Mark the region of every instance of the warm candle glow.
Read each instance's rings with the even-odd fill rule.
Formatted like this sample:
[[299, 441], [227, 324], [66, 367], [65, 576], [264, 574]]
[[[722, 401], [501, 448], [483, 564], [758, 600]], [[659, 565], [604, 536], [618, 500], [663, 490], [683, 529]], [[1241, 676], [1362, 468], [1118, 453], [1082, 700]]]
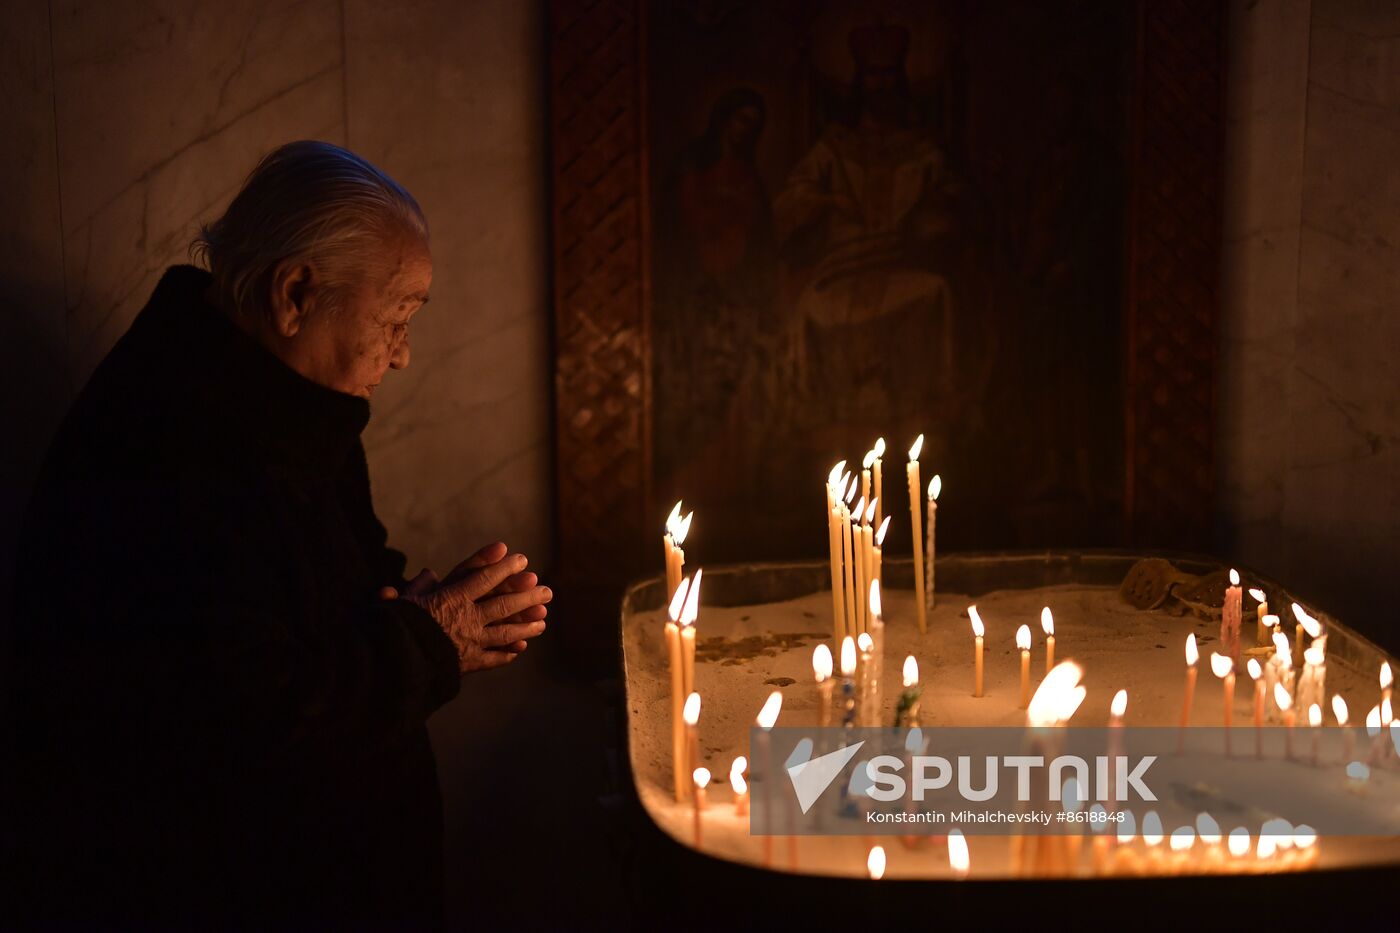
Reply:
[[741, 775], [748, 770], [748, 761], [746, 757], [741, 755], [736, 757], [732, 762], [730, 771], [731, 775], [738, 773]]
[[1266, 860], [1270, 859], [1274, 856], [1277, 846], [1273, 836], [1266, 835], [1261, 832], [1256, 845], [1256, 858], [1260, 860]]
[[870, 469], [877, 458], [877, 453], [873, 448], [865, 454], [862, 463], [863, 469]]
[[848, 481], [846, 486], [846, 490], [843, 501], [849, 506], [854, 499], [857, 491], [858, 485], [853, 476], [848, 472], [847, 477]]
[[1321, 725], [1323, 716], [1321, 708], [1318, 704], [1314, 703], [1309, 705], [1308, 714], [1309, 725], [1313, 727]]
[[1155, 846], [1161, 843], [1163, 836], [1163, 826], [1160, 818], [1155, 810], [1150, 810], [1144, 817], [1142, 828], [1142, 835], [1144, 843], [1149, 846]]
[[1285, 667], [1292, 667], [1292, 657], [1290, 645], [1288, 638], [1280, 632], [1275, 632], [1273, 636], [1273, 641], [1276, 654], [1282, 661]]
[[1185, 659], [1187, 667], [1193, 667], [1198, 663], [1199, 654], [1194, 633], [1190, 633], [1187, 638], [1185, 645]]
[[910, 448], [908, 452], [908, 459], [911, 461], [918, 461], [924, 442], [924, 434], [921, 433]]
[[1016, 631], [1015, 638], [1017, 648], [1023, 651], [1029, 651], [1031, 644], [1031, 637], [1029, 627], [1023, 623]]
[[878, 437], [874, 447], [875, 454], [877, 458], [883, 458], [886, 448], [886, 443], [883, 437]]
[[892, 516], [885, 516], [875, 536], [874, 543], [875, 547], [883, 547], [884, 540], [888, 530]]
[[747, 783], [743, 775], [742, 770], [731, 770], [729, 777], [732, 792], [736, 797], [741, 796], [747, 792]]
[[[882, 615], [882, 608], [880, 584], [878, 580], [874, 580], [870, 582], [869, 601], [869, 609], [872, 618], [880, 618]], [[862, 633], [862, 637], [869, 637], [866, 633]]]
[[1382, 690], [1391, 688], [1393, 684], [1393, 674], [1390, 663], [1387, 661], [1382, 663], [1380, 668], [1379, 681]]
[[1273, 629], [1277, 629], [1280, 624], [1280, 620], [1278, 616], [1274, 614], [1265, 614], [1263, 618], [1263, 622], [1266, 628]]
[[696, 571], [691, 581], [681, 617], [681, 624], [686, 626], [694, 624], [698, 618], [698, 607], [703, 568]]
[[1120, 845], [1126, 845], [1131, 843], [1136, 835], [1136, 821], [1132, 811], [1122, 811], [1121, 818], [1117, 826], [1117, 840]]
[[681, 522], [681, 515], [682, 501], [678, 500], [669, 514], [665, 522], [665, 528], [668, 533], [672, 534], [673, 538]]
[[1249, 658], [1246, 667], [1247, 671], [1252, 679], [1257, 681], [1262, 676], [1262, 667], [1256, 658]]
[[1232, 672], [1233, 665], [1230, 657], [1212, 651], [1210, 660], [1212, 672], [1216, 676], [1222, 679]]
[[696, 787], [703, 790], [707, 787], [711, 779], [711, 773], [706, 767], [699, 767], [694, 770], [692, 777]]
[[867, 867], [869, 875], [872, 880], [879, 880], [883, 877], [886, 867], [886, 855], [883, 847], [876, 845], [870, 849], [867, 861]]
[[1325, 660], [1325, 653], [1323, 649], [1317, 645], [1313, 645], [1304, 651], [1304, 659], [1307, 664], [1317, 666], [1324, 664]]
[[683, 720], [687, 726], [694, 726], [698, 723], [701, 707], [701, 698], [698, 693], [692, 692], [687, 698], [683, 710]]
[[1363, 782], [1369, 780], [1370, 769], [1366, 764], [1360, 761], [1352, 761], [1347, 765], [1345, 770], [1346, 776], [1350, 779]]
[[1237, 571], [1232, 568], [1229, 572], [1230, 586], [1240, 586], [1240, 577]]
[[1251, 846], [1250, 835], [1247, 829], [1243, 827], [1237, 827], [1230, 832], [1227, 843], [1230, 854], [1234, 857], [1239, 858], [1245, 856], [1249, 851]]
[[930, 481], [927, 488], [927, 497], [936, 501], [940, 495], [942, 486], [941, 479], [941, 475], [936, 474]]
[[968, 607], [968, 612], [974, 636], [981, 637], [985, 635], [985, 628], [975, 605]]
[[966, 839], [960, 829], [954, 828], [949, 831], [947, 841], [949, 864], [953, 872], [960, 877], [966, 876], [970, 869], [970, 853]]
[[[1251, 597], [1258, 603], [1264, 603], [1267, 601], [1266, 594], [1262, 589], [1254, 588], [1250, 588], [1248, 591]], [[1246, 840], [1248, 835], [1246, 830]]]
[[1078, 684], [1084, 671], [1073, 661], [1066, 661], [1059, 664], [1047, 674], [1028, 704], [1027, 711], [1027, 723], [1034, 727], [1053, 726], [1067, 722], [1077, 710], [1086, 695], [1086, 688]]
[[862, 632], [857, 636], [856, 641], [857, 647], [861, 653], [865, 654], [873, 651], [874, 644], [872, 636], [867, 633]]
[[1306, 849], [1316, 844], [1317, 840], [1317, 832], [1310, 826], [1305, 824], [1301, 824], [1294, 828], [1292, 839], [1294, 847], [1298, 849]]
[[836, 503], [844, 503], [846, 498], [847, 486], [851, 479], [851, 474], [846, 471], [842, 476], [835, 489], [833, 498]]
[[835, 491], [842, 479], [847, 461], [843, 460], [836, 464], [828, 474], [827, 484]]
[[865, 524], [872, 523], [877, 510], [878, 498], [872, 498], [865, 510], [863, 520]]
[[902, 674], [903, 678], [903, 685], [906, 689], [910, 689], [918, 685], [919, 673], [917, 661], [913, 655], [908, 655], [904, 661]]
[[772, 729], [778, 719], [783, 700], [781, 692], [774, 690], [764, 704], [756, 718], [757, 726], [766, 731]]
[[1308, 614], [1305, 614], [1299, 618], [1299, 622], [1309, 637], [1315, 639], [1321, 634], [1322, 628], [1320, 621]]
[[1346, 726], [1348, 721], [1349, 715], [1348, 707], [1344, 699], [1339, 695], [1332, 696], [1332, 710], [1339, 726]]
[[1195, 839], [1195, 831], [1190, 827], [1183, 826], [1176, 829], [1172, 832], [1170, 839], [1170, 848], [1175, 852], [1180, 852], [1188, 850], [1194, 845]]
[[1286, 688], [1280, 683], [1274, 684], [1274, 699], [1276, 704], [1281, 711], [1287, 712], [1292, 707], [1292, 698]]
[[864, 514], [866, 505], [866, 500], [863, 495], [851, 511], [852, 519], [853, 522], [859, 522]]
[[679, 623], [683, 615], [683, 611], [690, 582], [688, 576], [678, 586], [668, 609], [668, 616], [672, 622]]
[[820, 684], [830, 677], [833, 671], [833, 660], [830, 650], [826, 644], [819, 644], [813, 651], [813, 669], [816, 682]]
[[1381, 710], [1380, 706], [1373, 706], [1368, 712], [1365, 721], [1366, 729], [1369, 737], [1374, 738], [1379, 735], [1381, 724]]
[[1125, 689], [1120, 689], [1114, 696], [1111, 705], [1110, 711], [1112, 716], [1116, 718], [1121, 718], [1125, 713], [1128, 700], [1128, 691]]
[[1218, 844], [1221, 840], [1221, 832], [1219, 824], [1209, 813], [1203, 812], [1196, 817], [1196, 832], [1202, 842], [1208, 845]]
[[1052, 637], [1055, 633], [1053, 616], [1050, 608], [1047, 606], [1041, 610], [1041, 625], [1045, 634]]
[[1384, 697], [1379, 707], [1379, 710], [1382, 723], [1389, 723], [1393, 721], [1391, 699], [1388, 697]]
[[840, 668], [842, 676], [848, 678], [854, 675], [856, 664], [856, 650], [854, 638], [847, 636], [842, 641], [840, 657]]

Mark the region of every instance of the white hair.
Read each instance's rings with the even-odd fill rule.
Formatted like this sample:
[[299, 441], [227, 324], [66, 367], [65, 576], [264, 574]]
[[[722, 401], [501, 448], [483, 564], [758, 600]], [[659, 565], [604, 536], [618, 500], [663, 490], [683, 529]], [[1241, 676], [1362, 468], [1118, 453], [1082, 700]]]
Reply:
[[261, 159], [221, 218], [203, 227], [191, 247], [191, 258], [210, 269], [220, 305], [238, 314], [267, 313], [274, 274], [280, 264], [288, 261], [311, 264], [325, 289], [325, 301], [333, 310], [349, 288], [355, 287], [395, 238], [406, 235], [428, 240], [428, 225], [419, 204], [401, 185], [364, 159], [339, 146], [319, 141], [297, 141], [281, 146]]

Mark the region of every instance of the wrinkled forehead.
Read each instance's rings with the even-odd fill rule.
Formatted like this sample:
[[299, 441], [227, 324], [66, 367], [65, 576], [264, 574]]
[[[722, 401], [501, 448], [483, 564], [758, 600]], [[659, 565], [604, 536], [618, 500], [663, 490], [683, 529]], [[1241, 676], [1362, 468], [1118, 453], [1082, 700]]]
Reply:
[[414, 298], [425, 302], [432, 277], [432, 261], [428, 244], [421, 237], [405, 234], [387, 241], [366, 268], [367, 285], [378, 294], [391, 299]]

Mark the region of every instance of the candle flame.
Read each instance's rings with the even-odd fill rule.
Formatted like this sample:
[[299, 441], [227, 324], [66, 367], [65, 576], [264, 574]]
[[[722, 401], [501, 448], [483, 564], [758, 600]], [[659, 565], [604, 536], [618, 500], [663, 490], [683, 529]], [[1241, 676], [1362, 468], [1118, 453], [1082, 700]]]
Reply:
[[1256, 842], [1256, 858], [1260, 860], [1266, 860], [1270, 859], [1274, 856], [1277, 846], [1273, 836], [1264, 835], [1262, 831]]
[[741, 774], [747, 771], [748, 765], [747, 757], [741, 755], [736, 757], [732, 762], [730, 771], [731, 775], [736, 773]]
[[1230, 586], [1240, 586], [1240, 577], [1236, 569], [1232, 568], [1229, 572]]
[[1310, 615], [1305, 615], [1298, 621], [1310, 638], [1317, 639], [1320, 635], [1322, 630], [1322, 626], [1320, 621]]
[[1149, 846], [1155, 846], [1161, 843], [1163, 836], [1163, 827], [1160, 817], [1155, 810], [1150, 810], [1144, 817], [1142, 828], [1142, 835], [1144, 843]]
[[729, 777], [731, 788], [735, 797], [741, 796], [747, 792], [747, 783], [743, 775], [742, 771], [731, 770]]
[[693, 511], [686, 514], [683, 519], [679, 522], [672, 534], [674, 543], [677, 547], [681, 546], [687, 538], [692, 522], [694, 515]]
[[878, 580], [872, 580], [869, 589], [869, 598], [868, 603], [871, 616], [876, 619], [882, 618], [882, 601], [880, 584]]
[[902, 673], [903, 679], [903, 685], [907, 690], [918, 686], [919, 674], [917, 661], [913, 655], [910, 655], [904, 660]]
[[685, 702], [682, 715], [684, 721], [687, 726], [695, 726], [698, 722], [701, 709], [701, 696], [696, 692], [690, 693]]
[[1194, 633], [1190, 633], [1187, 638], [1185, 645], [1185, 659], [1187, 667], [1193, 667], [1198, 663], [1199, 654]]
[[1222, 679], [1232, 672], [1233, 668], [1232, 659], [1228, 656], [1213, 652], [1210, 659], [1211, 669], [1215, 676]]
[[1272, 818], [1263, 822], [1260, 832], [1261, 838], [1267, 837], [1271, 839], [1277, 849], [1287, 849], [1293, 846], [1293, 827], [1287, 820], [1280, 818]]
[[863, 469], [870, 470], [877, 456], [875, 451], [872, 447], [864, 456], [862, 463]]
[[679, 623], [683, 614], [683, 610], [690, 582], [688, 576], [678, 585], [668, 608], [668, 615], [672, 622]]
[[1316, 727], [1321, 725], [1323, 716], [1321, 708], [1318, 704], [1314, 703], [1308, 707], [1308, 719], [1310, 727]]
[[857, 636], [856, 641], [859, 651], [864, 654], [873, 651], [873, 639], [868, 633], [862, 632]]
[[1128, 691], [1125, 689], [1121, 689], [1115, 693], [1111, 704], [1110, 711], [1112, 716], [1120, 718], [1125, 714], [1128, 700]]
[[1257, 681], [1262, 676], [1262, 667], [1255, 658], [1249, 658], [1246, 665], [1248, 673], [1252, 679]]
[[887, 515], [884, 518], [875, 536], [874, 543], [874, 547], [882, 547], [889, 527], [892, 516]]
[[1293, 844], [1296, 849], [1304, 849], [1309, 848], [1317, 843], [1317, 833], [1312, 827], [1306, 824], [1301, 824], [1294, 828], [1293, 839]]
[[1381, 710], [1379, 705], [1372, 707], [1368, 712], [1365, 720], [1366, 728], [1369, 737], [1374, 738], [1379, 735], [1381, 724]]
[[818, 644], [814, 650], [813, 655], [813, 667], [815, 679], [818, 684], [822, 683], [831, 676], [833, 669], [833, 660], [831, 652], [826, 644]]
[[1349, 711], [1345, 699], [1339, 695], [1334, 694], [1331, 703], [1333, 712], [1339, 726], [1346, 727], [1349, 716]]
[[706, 767], [699, 767], [694, 770], [692, 775], [694, 783], [697, 788], [702, 790], [706, 788], [710, 782], [711, 778], [711, 773]]
[[1017, 648], [1023, 651], [1029, 651], [1031, 644], [1031, 637], [1029, 627], [1023, 623], [1016, 631], [1015, 638]]
[[863, 521], [866, 525], [870, 523], [874, 520], [878, 501], [878, 497], [874, 497], [867, 506], [864, 514]]
[[840, 669], [843, 677], [848, 678], [854, 675], [856, 664], [856, 651], [854, 638], [850, 636], [845, 636], [842, 641], [840, 653]]
[[678, 500], [669, 514], [665, 522], [665, 528], [667, 532], [672, 534], [674, 539], [674, 533], [680, 522], [681, 516], [682, 500]]
[[1272, 614], [1265, 614], [1263, 617], [1263, 622], [1266, 628], [1277, 629], [1280, 624], [1279, 616]]
[[947, 840], [949, 864], [953, 872], [960, 877], [966, 876], [970, 869], [970, 854], [967, 841], [961, 830], [953, 827], [949, 832]]
[[883, 877], [886, 867], [886, 855], [882, 846], [876, 845], [870, 849], [867, 861], [867, 867], [871, 880], [879, 880]]
[[981, 637], [985, 635], [985, 628], [975, 605], [968, 607], [968, 612], [974, 636]]
[[1275, 632], [1272, 637], [1275, 649], [1276, 656], [1280, 658], [1285, 667], [1292, 667], [1291, 651], [1288, 638], [1280, 632]]
[[1050, 608], [1047, 606], [1042, 608], [1041, 615], [1041, 625], [1044, 632], [1047, 636], [1053, 636], [1055, 632], [1053, 616]]
[[860, 521], [864, 515], [866, 503], [865, 497], [861, 496], [851, 513], [855, 521]]
[[1074, 715], [1086, 695], [1086, 688], [1078, 684], [1084, 671], [1073, 661], [1065, 661], [1057, 665], [1046, 675], [1030, 700], [1027, 711], [1027, 723], [1034, 727], [1046, 727], [1065, 723]]
[[1136, 836], [1136, 819], [1131, 810], [1123, 810], [1117, 829], [1117, 840], [1120, 845], [1130, 844]]
[[1209, 813], [1201, 812], [1196, 819], [1196, 832], [1202, 842], [1208, 845], [1218, 844], [1221, 840], [1221, 830], [1219, 824]]
[[1266, 594], [1262, 589], [1254, 588], [1250, 588], [1248, 592], [1255, 601], [1262, 604], [1267, 602]]
[[874, 447], [877, 459], [883, 457], [886, 450], [886, 443], [883, 437], [878, 437]]
[[847, 462], [846, 460], [841, 460], [832, 468], [828, 475], [827, 484], [834, 491], [841, 481]]
[[1276, 704], [1281, 711], [1288, 711], [1292, 705], [1292, 698], [1287, 689], [1280, 683], [1275, 683], [1274, 688], [1274, 699]]
[[768, 697], [756, 718], [757, 725], [766, 731], [772, 729], [779, 716], [782, 707], [783, 697], [780, 691], [775, 690]]
[[1227, 843], [1229, 851], [1232, 857], [1239, 858], [1244, 856], [1249, 852], [1251, 845], [1250, 835], [1247, 829], [1243, 827], [1237, 827], [1230, 832]]
[[857, 491], [857, 484], [852, 476], [848, 473], [849, 481], [846, 488], [846, 492], [843, 501], [849, 506], [853, 500]]
[[842, 505], [845, 501], [847, 490], [847, 485], [850, 481], [852, 475], [848, 472], [843, 475], [838, 483], [834, 492], [833, 499], [835, 504]]
[[924, 434], [921, 433], [910, 448], [908, 452], [908, 459], [912, 462], [917, 462], [924, 443]]
[[1314, 666], [1319, 666], [1324, 664], [1325, 658], [1325, 653], [1322, 648], [1315, 644], [1304, 651], [1304, 659], [1306, 664]]
[[1380, 666], [1379, 681], [1381, 689], [1388, 689], [1392, 687], [1393, 683], [1393, 674], [1390, 663], [1386, 661]]
[[930, 480], [927, 489], [927, 497], [936, 501], [940, 496], [942, 484], [941, 479], [941, 475], [937, 474]]
[[700, 591], [703, 568], [698, 568], [692, 579], [681, 616], [681, 624], [685, 626], [693, 625], [697, 621]]
[[1172, 832], [1170, 839], [1170, 849], [1175, 852], [1180, 852], [1188, 850], [1194, 845], [1196, 832], [1190, 827], [1184, 826], [1176, 829]]

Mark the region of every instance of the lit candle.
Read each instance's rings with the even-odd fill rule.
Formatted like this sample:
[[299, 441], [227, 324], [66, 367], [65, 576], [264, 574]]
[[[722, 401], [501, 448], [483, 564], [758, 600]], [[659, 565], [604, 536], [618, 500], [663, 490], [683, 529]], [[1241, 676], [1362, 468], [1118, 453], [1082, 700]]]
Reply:
[[664, 629], [667, 646], [671, 679], [672, 741], [673, 789], [677, 803], [683, 801], [687, 795], [685, 748], [685, 729], [683, 717], [683, 709], [686, 695], [679, 621], [682, 616], [689, 581], [685, 580], [676, 590], [668, 610], [670, 619]]
[[736, 817], [745, 817], [748, 812], [748, 786], [744, 775], [748, 765], [747, 759], [743, 756], [737, 756], [732, 763], [730, 771], [730, 782], [734, 804], [734, 813]]
[[983, 697], [983, 655], [985, 628], [975, 605], [969, 607], [968, 611], [975, 640], [975, 658], [974, 697]]
[[1178, 737], [1178, 753], [1182, 750], [1184, 743], [1185, 729], [1189, 724], [1194, 691], [1197, 675], [1196, 665], [1198, 660], [1198, 651], [1194, 633], [1190, 633], [1187, 638], [1185, 645], [1185, 657], [1187, 669], [1185, 690]]
[[961, 830], [953, 827], [949, 832], [947, 841], [948, 851], [949, 867], [956, 878], [963, 879], [968, 876], [970, 869], [970, 854], [968, 844]]
[[702, 812], [705, 808], [706, 799], [706, 790], [711, 778], [708, 768], [698, 767], [693, 772], [694, 793], [693, 802], [694, 830], [694, 847], [700, 850], [702, 843]]
[[1160, 817], [1155, 810], [1149, 810], [1143, 820], [1141, 833], [1144, 844], [1147, 849], [1147, 859], [1149, 867], [1160, 867], [1162, 859], [1162, 854], [1159, 847], [1164, 837], [1164, 830]]
[[1184, 871], [1190, 861], [1190, 851], [1194, 845], [1196, 835], [1194, 829], [1188, 826], [1182, 826], [1172, 831], [1169, 840], [1169, 845], [1173, 854], [1172, 871], [1177, 872]]
[[1212, 651], [1210, 662], [1212, 671], [1222, 681], [1223, 691], [1223, 720], [1225, 753], [1227, 757], [1232, 754], [1231, 743], [1232, 707], [1233, 709], [1235, 678], [1233, 663], [1230, 657]]
[[693, 511], [682, 518], [680, 514], [682, 502], [678, 501], [673, 508], [666, 521], [666, 532], [663, 539], [666, 560], [667, 582], [667, 593], [672, 594], [679, 585], [683, 575], [684, 561], [684, 553], [681, 546], [686, 538], [693, 518]]
[[1041, 617], [1041, 625], [1046, 637], [1046, 654], [1045, 669], [1047, 673], [1054, 667], [1055, 649], [1055, 630], [1053, 617], [1051, 609], [1047, 606], [1042, 608]]
[[[1381, 665], [1379, 675], [1379, 680], [1381, 692], [1382, 705], [1387, 705], [1392, 698], [1393, 676], [1391, 666], [1388, 661], [1384, 661]], [[1385, 724], [1389, 724], [1388, 717]]]
[[1317, 637], [1303, 653], [1304, 664], [1297, 686], [1295, 701], [1299, 708], [1306, 708], [1315, 703], [1320, 705], [1325, 699], [1325, 679], [1326, 675], [1325, 654], [1326, 637]]
[[869, 585], [869, 591], [867, 605], [869, 613], [869, 631], [864, 635], [870, 646], [858, 646], [868, 653], [865, 700], [867, 707], [863, 712], [866, 724], [878, 726], [883, 694], [883, 669], [884, 625], [882, 617], [881, 586], [879, 582], [872, 580]]
[[[782, 693], [773, 690], [754, 720], [760, 731], [759, 737], [760, 743], [759, 753], [762, 757], [762, 768], [764, 795], [764, 866], [771, 866], [772, 858], [773, 837], [772, 833], [775, 805], [773, 799], [774, 787], [778, 779], [773, 767], [770, 733], [780, 714], [782, 703]], [[851, 640], [848, 636], [845, 640], [848, 644]]]
[[870, 849], [867, 860], [867, 868], [869, 876], [872, 880], [879, 880], [883, 877], [886, 867], [886, 855], [883, 847], [876, 845]]
[[1268, 611], [1268, 605], [1265, 591], [1257, 588], [1250, 588], [1249, 593], [1258, 603], [1256, 611], [1257, 617], [1256, 645], [1265, 646], [1269, 644], [1270, 635], [1269, 626], [1265, 621]]
[[684, 675], [683, 687], [687, 695], [696, 691], [694, 667], [696, 636], [695, 624], [698, 619], [698, 610], [703, 568], [699, 568], [691, 579], [682, 612], [680, 633]]
[[828, 477], [827, 491], [828, 495], [828, 521], [831, 586], [833, 607], [833, 641], [837, 645], [846, 632], [843, 598], [844, 591], [842, 579], [841, 516], [845, 480], [841, 473], [844, 468], [845, 461], [841, 461], [833, 469]]
[[[873, 575], [875, 580], [882, 582], [882, 555], [883, 543], [887, 534], [890, 522], [892, 516], [885, 516], [874, 537], [872, 551]], [[879, 508], [879, 500], [876, 499], [877, 515]]]
[[871, 697], [874, 687], [873, 655], [874, 645], [872, 636], [867, 632], [863, 632], [855, 639], [859, 657], [857, 684], [858, 708], [857, 725], [869, 726], [873, 724], [871, 712]]
[[915, 728], [921, 726], [919, 702], [921, 694], [919, 687], [919, 673], [917, 661], [913, 655], [908, 655], [904, 661], [902, 675], [904, 690], [900, 697], [896, 710], [895, 725]]
[[862, 556], [863, 546], [863, 535], [862, 524], [867, 501], [861, 497], [852, 512], [850, 552], [852, 562], [856, 598], [855, 631], [857, 635], [868, 630], [868, 618], [863, 596], [867, 591], [867, 582], [865, 578], [866, 566]]
[[1030, 692], [1030, 681], [1029, 677], [1031, 637], [1029, 627], [1023, 623], [1017, 630], [1015, 635], [1016, 645], [1021, 654], [1021, 691], [1020, 708], [1025, 709], [1029, 706]]
[[842, 642], [840, 657], [840, 671], [842, 678], [843, 700], [843, 724], [846, 729], [854, 728], [856, 716], [856, 705], [854, 676], [856, 671], [856, 649], [855, 640], [848, 635]]
[[1338, 726], [1343, 729], [1344, 743], [1344, 749], [1341, 761], [1346, 762], [1351, 760], [1354, 750], [1354, 741], [1351, 731], [1347, 728], [1349, 716], [1348, 705], [1340, 695], [1333, 695], [1331, 703]]
[[873, 500], [871, 485], [873, 463], [876, 457], [873, 447], [864, 456], [862, 463], [860, 495], [864, 501], [869, 502]]
[[1257, 659], [1250, 658], [1247, 663], [1247, 670], [1253, 681], [1255, 689], [1254, 694], [1253, 721], [1255, 733], [1256, 758], [1262, 758], [1262, 732], [1265, 695], [1265, 682], [1262, 677], [1263, 670]]
[[1242, 619], [1242, 591], [1238, 571], [1232, 568], [1229, 572], [1230, 585], [1227, 587], [1222, 608], [1222, 618], [1220, 634], [1220, 641], [1223, 651], [1229, 658], [1233, 667], [1239, 664]]
[[1292, 708], [1292, 697], [1282, 684], [1274, 684], [1274, 698], [1283, 718], [1283, 723], [1286, 729], [1285, 736], [1285, 754], [1290, 760], [1293, 756], [1292, 736], [1295, 723], [1295, 714]]
[[932, 610], [936, 603], [935, 579], [936, 569], [936, 524], [937, 500], [941, 491], [941, 475], [935, 475], [930, 481], [927, 489], [925, 575], [925, 590], [928, 609]]
[[824, 644], [818, 644], [813, 653], [813, 668], [815, 681], [818, 687], [820, 712], [819, 725], [824, 729], [830, 725], [830, 716], [833, 685], [831, 677], [833, 670], [833, 659], [829, 648]]
[[[864, 583], [861, 593], [868, 593], [870, 587], [875, 579], [874, 574], [873, 543], [874, 529], [872, 523], [878, 502], [870, 501], [866, 506], [860, 529], [860, 547], [859, 551]], [[867, 606], [866, 624], [865, 631], [870, 631], [873, 625]]]
[[[1273, 638], [1275, 650], [1265, 666], [1266, 687], [1269, 701], [1272, 701], [1275, 695], [1274, 687], [1281, 685], [1291, 698], [1293, 679], [1290, 642], [1281, 631], [1275, 631]], [[1282, 710], [1275, 703], [1269, 718], [1274, 719], [1272, 712]]]
[[877, 503], [875, 522], [877, 526], [883, 524], [884, 519], [882, 502], [883, 498], [882, 477], [882, 459], [887, 445], [881, 436], [876, 442], [874, 447], [875, 457], [872, 464], [873, 484], [873, 495]]
[[1371, 708], [1365, 719], [1365, 726], [1368, 738], [1372, 741], [1369, 756], [1369, 761], [1374, 764], [1382, 759], [1384, 750], [1381, 745], [1382, 719], [1382, 711], [1380, 705]]
[[1319, 731], [1317, 727], [1321, 725], [1323, 717], [1320, 704], [1314, 703], [1308, 706], [1308, 717], [1311, 739], [1311, 752], [1312, 764], [1315, 768], [1319, 763]]
[[1109, 799], [1117, 801], [1116, 791], [1117, 783], [1116, 778], [1118, 757], [1123, 754], [1123, 745], [1122, 738], [1124, 723], [1123, 721], [1128, 701], [1128, 690], [1120, 689], [1115, 694], [1111, 702], [1108, 726], [1108, 765], [1110, 773], [1109, 782]]
[[919, 498], [922, 491], [920, 479], [918, 458], [924, 442], [924, 435], [920, 434], [908, 451], [909, 461], [907, 465], [908, 490], [909, 496], [913, 545], [913, 571], [916, 590], [916, 608], [919, 631], [922, 636], [926, 631], [926, 601], [924, 575], [921, 571], [924, 566], [923, 541]]
[[851, 525], [851, 513], [847, 507], [855, 491], [855, 483], [848, 483], [846, 495], [842, 510], [840, 534], [844, 569], [843, 573], [844, 583], [846, 628], [844, 637], [848, 636], [853, 637], [859, 630], [856, 606], [856, 593], [853, 560]]
[[1244, 858], [1249, 852], [1252, 846], [1249, 831], [1243, 827], [1237, 827], [1231, 830], [1227, 838], [1227, 847], [1232, 858], [1236, 860]]
[[1316, 832], [1312, 827], [1305, 824], [1300, 824], [1294, 829], [1293, 842], [1294, 847], [1298, 854], [1297, 867], [1302, 868], [1310, 867], [1316, 860], [1318, 856], [1318, 837]]
[[683, 710], [683, 719], [685, 726], [685, 759], [682, 774], [692, 773], [698, 762], [698, 720], [701, 709], [701, 699], [699, 693], [690, 693], [686, 699]]
[[1296, 621], [1294, 655], [1301, 656], [1303, 652], [1303, 635], [1306, 630], [1310, 636], [1315, 637], [1314, 630], [1320, 631], [1320, 624], [1299, 604], [1295, 602], [1290, 605]]

